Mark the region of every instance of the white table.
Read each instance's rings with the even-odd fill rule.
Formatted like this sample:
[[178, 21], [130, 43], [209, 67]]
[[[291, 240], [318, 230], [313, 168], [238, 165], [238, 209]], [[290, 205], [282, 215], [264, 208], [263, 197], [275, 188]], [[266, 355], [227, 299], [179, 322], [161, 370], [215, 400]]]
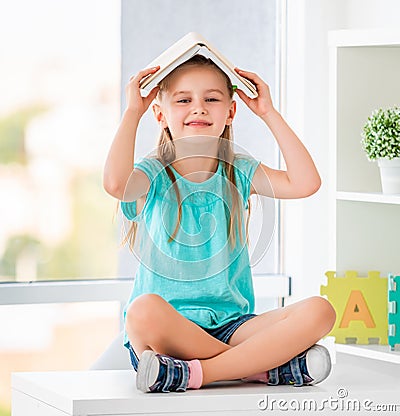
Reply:
[[[355, 357], [345, 354], [337, 354], [337, 362], [331, 376], [320, 385], [297, 388], [290, 386], [268, 386], [256, 384], [232, 382], [228, 383], [216, 383], [199, 390], [182, 393], [169, 393], [145, 394], [135, 389], [135, 372], [131, 370], [117, 370], [69, 372], [15, 373], [12, 378], [12, 416], [132, 416], [143, 415], [162, 416], [171, 415], [194, 415], [198, 416], [211, 415], [252, 415], [273, 414], [298, 415], [303, 413], [298, 411], [284, 411], [277, 408], [279, 399], [286, 401], [286, 405], [306, 404], [305, 400], [314, 400], [319, 407], [323, 400], [338, 399], [338, 389], [346, 389], [348, 396], [343, 399], [345, 404], [351, 399], [358, 401], [369, 400], [375, 403], [388, 404], [399, 403], [398, 412], [400, 412], [400, 402], [399, 398], [400, 382], [396, 366], [376, 361]], [[333, 409], [322, 413], [337, 415], [343, 413]], [[371, 411], [360, 412], [356, 415], [378, 413]], [[266, 408], [268, 399], [268, 410], [260, 410], [259, 405]], [[384, 412], [386, 416], [395, 412]], [[273, 404], [275, 412], [270, 411]]]

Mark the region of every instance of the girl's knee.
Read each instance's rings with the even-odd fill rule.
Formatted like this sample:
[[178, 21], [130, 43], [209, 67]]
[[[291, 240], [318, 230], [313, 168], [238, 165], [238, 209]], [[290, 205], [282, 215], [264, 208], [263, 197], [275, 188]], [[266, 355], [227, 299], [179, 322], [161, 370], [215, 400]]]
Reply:
[[136, 332], [150, 331], [148, 329], [154, 329], [158, 325], [159, 319], [163, 309], [167, 303], [163, 298], [155, 294], [143, 294], [135, 299], [128, 307], [126, 313], [126, 327]]
[[308, 313], [313, 319], [315, 325], [321, 328], [325, 335], [333, 328], [336, 318], [336, 314], [335, 310], [331, 304], [328, 300], [322, 297], [318, 296], [314, 296], [308, 299]]

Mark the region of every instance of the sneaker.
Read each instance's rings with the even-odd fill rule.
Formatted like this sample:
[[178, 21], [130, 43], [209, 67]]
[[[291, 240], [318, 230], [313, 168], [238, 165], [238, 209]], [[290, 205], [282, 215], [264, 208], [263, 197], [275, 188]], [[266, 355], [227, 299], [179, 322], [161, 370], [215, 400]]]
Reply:
[[189, 378], [189, 370], [188, 363], [185, 361], [176, 359], [165, 355], [157, 354], [153, 351], [147, 350], [143, 352], [143, 353], [139, 361], [137, 373], [136, 384], [138, 389], [144, 392], [170, 392], [174, 391], [178, 392], [182, 392], [186, 391]]
[[312, 385], [319, 383], [329, 376], [331, 369], [331, 361], [329, 353], [327, 349], [321, 345], [315, 344], [310, 348], [292, 359], [288, 362], [274, 369], [268, 371], [268, 385], [274, 385], [283, 384], [285, 385], [290, 384], [295, 386]]

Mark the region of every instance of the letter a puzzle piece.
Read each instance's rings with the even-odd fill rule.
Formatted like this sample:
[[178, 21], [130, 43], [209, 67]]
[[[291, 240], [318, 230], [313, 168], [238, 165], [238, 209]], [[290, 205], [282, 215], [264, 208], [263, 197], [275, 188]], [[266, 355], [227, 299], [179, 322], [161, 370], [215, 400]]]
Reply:
[[388, 341], [392, 351], [394, 350], [396, 344], [400, 344], [400, 276], [394, 276], [389, 273], [388, 290], [388, 297], [389, 309], [388, 316], [389, 332]]
[[344, 277], [336, 277], [336, 272], [330, 271], [326, 273], [328, 281], [326, 286], [321, 286], [320, 293], [326, 296], [333, 306], [337, 315], [334, 327], [329, 335], [334, 335], [337, 343], [347, 343], [368, 344], [373, 340], [376, 344], [376, 339], [381, 344], [388, 344], [387, 288], [388, 282], [386, 278], [381, 278], [379, 272], [373, 271], [369, 272], [367, 277], [358, 276], [357, 271], [347, 271]]

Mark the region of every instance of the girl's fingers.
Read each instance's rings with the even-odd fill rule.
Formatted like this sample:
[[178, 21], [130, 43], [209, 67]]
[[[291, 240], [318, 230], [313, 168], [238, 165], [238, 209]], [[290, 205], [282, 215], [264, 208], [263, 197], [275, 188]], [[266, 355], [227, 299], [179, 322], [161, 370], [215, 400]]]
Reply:
[[146, 101], [146, 105], [150, 105], [151, 103], [156, 97], [159, 90], [159, 87], [157, 86], [153, 88], [146, 97], [145, 99]]
[[238, 74], [252, 82], [255, 86], [261, 85], [264, 83], [262, 79], [255, 73], [247, 71], [242, 70], [238, 68], [235, 68], [235, 70]]
[[140, 82], [143, 78], [156, 72], [160, 69], [160, 66], [156, 66], [156, 67], [147, 68], [140, 71], [137, 74], [130, 77], [130, 81], [136, 80], [134, 81]]
[[254, 72], [245, 71], [241, 69], [237, 68], [234, 70], [242, 76], [246, 78], [251, 79], [258, 77], [257, 74], [253, 73]]
[[244, 93], [245, 92], [238, 88], [235, 91], [242, 100], [246, 105], [250, 105], [249, 104], [252, 99]]

